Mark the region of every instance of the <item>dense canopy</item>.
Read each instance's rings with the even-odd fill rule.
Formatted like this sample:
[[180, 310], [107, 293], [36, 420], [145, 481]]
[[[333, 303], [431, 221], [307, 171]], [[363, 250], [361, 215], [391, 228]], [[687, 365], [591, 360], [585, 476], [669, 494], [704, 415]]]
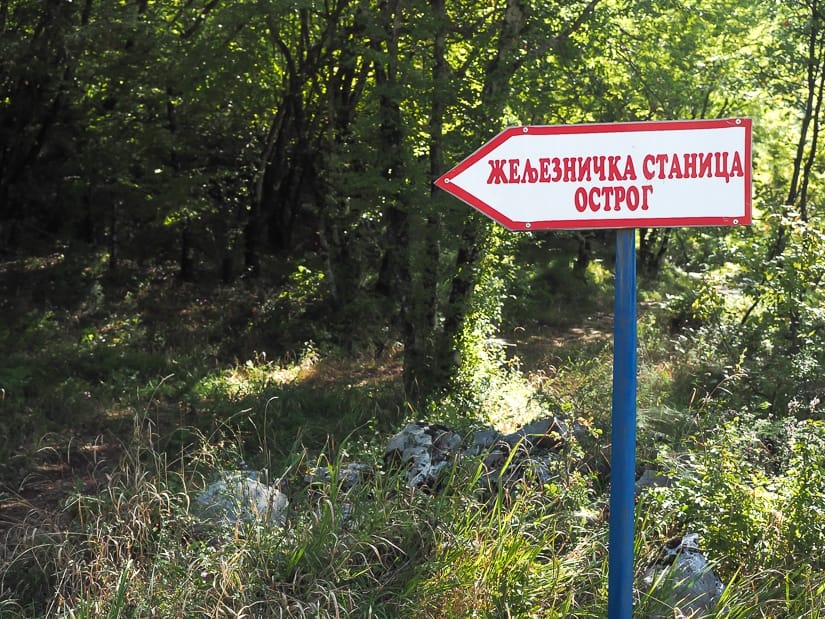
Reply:
[[[454, 344], [463, 332], [484, 256], [500, 246], [483, 217], [432, 189], [434, 179], [506, 125], [711, 118], [748, 115], [755, 119], [755, 193], [759, 222], [751, 233], [693, 232], [650, 229], [641, 232], [640, 258], [652, 273], [668, 259], [679, 265], [725, 259], [718, 249], [736, 247], [744, 271], [769, 263], [793, 272], [793, 279], [748, 273], [746, 284], [753, 306], [740, 321], [777, 329], [790, 317], [789, 347], [798, 349], [803, 333], [811, 333], [819, 269], [810, 250], [796, 246], [797, 235], [818, 242], [820, 229], [818, 144], [823, 75], [823, 19], [818, 2], [684, 2], [633, 0], [459, 2], [386, 0], [272, 1], [78, 2], [5, 0], [0, 9], [0, 247], [10, 255], [42, 242], [104, 251], [112, 273], [127, 263], [176, 262], [183, 281], [218, 276], [225, 282], [260, 275], [262, 261], [277, 261], [276, 277], [317, 277], [330, 320], [343, 325], [367, 311], [365, 324], [379, 324], [404, 345], [406, 387], [412, 398], [442, 389], [455, 371]], [[578, 254], [589, 260], [589, 236], [542, 238], [549, 245], [579, 244]]]

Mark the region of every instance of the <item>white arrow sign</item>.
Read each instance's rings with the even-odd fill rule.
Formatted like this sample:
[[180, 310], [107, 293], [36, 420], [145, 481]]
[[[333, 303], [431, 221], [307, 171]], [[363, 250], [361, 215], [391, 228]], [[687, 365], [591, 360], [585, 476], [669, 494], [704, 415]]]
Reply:
[[737, 119], [552, 126], [509, 127], [436, 181], [436, 185], [459, 198], [511, 230], [610, 228], [747, 225], [751, 219], [751, 119]]

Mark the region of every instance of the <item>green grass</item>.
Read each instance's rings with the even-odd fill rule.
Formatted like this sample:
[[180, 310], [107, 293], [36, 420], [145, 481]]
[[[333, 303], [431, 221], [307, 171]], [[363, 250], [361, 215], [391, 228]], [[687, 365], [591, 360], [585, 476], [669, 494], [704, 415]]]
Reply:
[[[517, 338], [515, 349], [479, 352], [455, 393], [423, 410], [412, 410], [400, 394], [396, 354], [350, 353], [309, 339], [287, 342], [256, 324], [271, 295], [256, 287], [178, 289], [162, 278], [154, 285], [97, 284], [92, 270], [78, 289], [63, 286], [64, 303], [24, 297], [0, 335], [2, 481], [5, 504], [0, 541], [0, 615], [7, 617], [503, 617], [586, 618], [606, 615], [611, 352], [610, 334], [599, 328], [577, 330], [577, 315], [557, 318], [561, 330]], [[668, 331], [668, 316], [651, 310], [640, 318], [638, 467], [658, 470], [674, 481], [641, 496], [637, 507], [636, 566], [638, 580], [668, 537], [695, 530], [728, 589], [711, 617], [817, 618], [825, 601], [822, 553], [825, 548], [825, 433], [818, 402], [801, 403], [797, 417], [775, 418], [762, 410], [730, 409], [738, 382], [728, 378], [702, 391], [683, 377], [704, 371], [708, 351], [683, 351], [686, 342]], [[447, 424], [466, 434], [486, 423], [508, 432], [546, 413], [560, 414], [590, 430], [552, 462], [553, 480], [545, 485], [527, 482], [491, 497], [479, 492], [480, 461], [469, 457], [458, 460], [438, 493], [413, 492], [381, 459], [386, 440], [405, 423], [419, 418]], [[244, 464], [277, 479], [291, 500], [285, 528], [248, 524], [229, 531], [204, 521], [193, 508], [193, 495], [221, 470]], [[336, 470], [350, 462], [369, 463], [375, 475], [349, 493], [338, 486]], [[656, 601], [665, 591], [640, 592], [636, 613], [671, 617], [673, 612]], [[318, 464], [330, 467], [333, 481], [308, 488], [305, 476]], [[64, 264], [58, 259], [17, 265], [31, 278]], [[57, 485], [67, 475], [95, 479], [96, 484]]]

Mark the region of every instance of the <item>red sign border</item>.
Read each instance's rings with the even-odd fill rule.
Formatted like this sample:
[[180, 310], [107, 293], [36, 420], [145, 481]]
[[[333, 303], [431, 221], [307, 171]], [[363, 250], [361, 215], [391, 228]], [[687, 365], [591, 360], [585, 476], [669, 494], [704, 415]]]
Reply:
[[[752, 212], [751, 184], [752, 180], [752, 120], [748, 118], [731, 118], [726, 119], [655, 121], [561, 125], [534, 125], [516, 126], [505, 129], [435, 181], [435, 185], [453, 195], [512, 231], [529, 231], [555, 229], [610, 229], [662, 227], [742, 226], [751, 224]], [[672, 131], [723, 128], [740, 126], [745, 128], [744, 163], [744, 214], [740, 217], [684, 217], [616, 219], [513, 221], [487, 203], [459, 187], [451, 184], [451, 180], [511, 138], [517, 135], [560, 135], [604, 133], [627, 133], [645, 131]]]

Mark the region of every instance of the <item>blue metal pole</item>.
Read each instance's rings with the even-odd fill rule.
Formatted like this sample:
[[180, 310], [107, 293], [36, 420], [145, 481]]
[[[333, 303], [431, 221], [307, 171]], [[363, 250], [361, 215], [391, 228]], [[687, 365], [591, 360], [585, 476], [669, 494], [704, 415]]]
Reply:
[[608, 619], [631, 619], [633, 606], [635, 469], [636, 427], [637, 318], [636, 307], [636, 229], [621, 229], [617, 233], [614, 320], [614, 350], [613, 373], [611, 481], [609, 533]]

